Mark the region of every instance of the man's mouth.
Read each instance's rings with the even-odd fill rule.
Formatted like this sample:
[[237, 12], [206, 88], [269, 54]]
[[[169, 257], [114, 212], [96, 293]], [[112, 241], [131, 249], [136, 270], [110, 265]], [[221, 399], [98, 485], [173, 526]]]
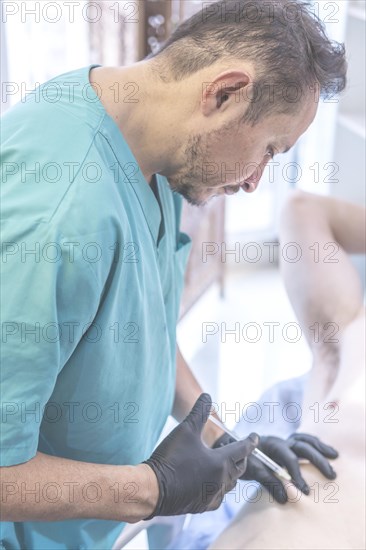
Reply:
[[225, 186], [224, 189], [225, 194], [228, 195], [232, 195], [237, 193], [241, 188], [241, 186]]
[[255, 191], [256, 187], [254, 183], [246, 181], [244, 181], [244, 182], [234, 186], [226, 186], [224, 187], [224, 191], [226, 195], [232, 195], [237, 193], [241, 189], [246, 192], [251, 192]]

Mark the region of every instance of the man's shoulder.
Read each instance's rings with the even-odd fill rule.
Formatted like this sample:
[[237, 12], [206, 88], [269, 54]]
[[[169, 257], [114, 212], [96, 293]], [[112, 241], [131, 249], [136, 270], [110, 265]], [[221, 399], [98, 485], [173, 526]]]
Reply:
[[[2, 192], [3, 218], [24, 218], [46, 221], [52, 218], [63, 205], [71, 212], [74, 207], [79, 210], [79, 217], [86, 215], [85, 206], [93, 201], [93, 196], [97, 202], [102, 194], [106, 203], [110, 187], [104, 182], [113, 175], [106, 166], [105, 155], [101, 154], [101, 145], [96, 138], [103, 119], [103, 110], [94, 110], [85, 102], [79, 101], [80, 97], [71, 102], [60, 95], [60, 101], [53, 102], [36, 96], [22, 103], [16, 105], [3, 117], [2, 132]], [[48, 83], [58, 83], [67, 79], [72, 82], [75, 74], [75, 83], [78, 79], [78, 70], [53, 79]], [[63, 86], [62, 93], [68, 87]], [[89, 116], [92, 111], [95, 118]]]
[[91, 67], [84, 68], [68, 72], [52, 78], [29, 91], [21, 100], [8, 110], [2, 118], [2, 140], [6, 143], [13, 137], [21, 141], [25, 134], [35, 142], [40, 139], [43, 145], [47, 139], [49, 144], [58, 138], [62, 139], [65, 135], [72, 140], [74, 128], [82, 128], [86, 134], [95, 131], [101, 123], [105, 115], [103, 107], [89, 81], [88, 75]]

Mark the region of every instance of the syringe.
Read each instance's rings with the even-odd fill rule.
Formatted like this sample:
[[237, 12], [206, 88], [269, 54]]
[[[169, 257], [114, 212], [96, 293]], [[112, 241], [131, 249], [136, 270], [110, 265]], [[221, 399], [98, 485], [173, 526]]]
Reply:
[[[277, 475], [281, 477], [287, 481], [291, 481], [291, 477], [285, 469], [280, 466], [259, 449], [256, 448], [250, 453], [270, 469]], [[219, 427], [229, 435], [236, 441], [240, 441], [242, 439], [235, 432], [230, 430], [220, 421], [216, 418], [210, 415], [208, 419], [212, 422]]]

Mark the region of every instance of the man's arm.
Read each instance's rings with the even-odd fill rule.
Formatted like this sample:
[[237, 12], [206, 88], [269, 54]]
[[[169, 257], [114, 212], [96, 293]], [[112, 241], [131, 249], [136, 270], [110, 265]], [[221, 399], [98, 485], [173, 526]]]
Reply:
[[202, 430], [207, 421], [212, 404], [209, 394], [202, 394], [197, 400], [189, 414], [159, 445], [148, 460], [136, 466], [117, 466], [80, 462], [39, 453], [29, 461], [15, 466], [9, 466], [1, 468], [2, 484], [2, 521], [47, 521], [84, 518], [103, 519], [134, 523], [139, 520], [162, 516], [180, 515], [188, 513], [200, 513], [218, 508], [227, 492], [231, 491], [245, 471], [248, 457], [258, 444], [258, 436], [252, 433], [248, 438], [216, 450], [209, 449], [202, 441]]
[[149, 516], [155, 509], [159, 494], [158, 482], [154, 473], [146, 463], [135, 466], [120, 466], [89, 463], [60, 458], [38, 452], [34, 458], [22, 464], [0, 468], [1, 484], [1, 521], [57, 521], [69, 519], [92, 518], [134, 523]]
[[[177, 365], [176, 386], [175, 399], [173, 409], [173, 417], [179, 422], [181, 422], [189, 412], [197, 399], [203, 392], [203, 391], [197, 380], [185, 360], [177, 345]], [[214, 443], [224, 432], [218, 427], [211, 422], [207, 422], [203, 430], [203, 438], [206, 444], [211, 447]], [[213, 415], [218, 418], [217, 414]]]

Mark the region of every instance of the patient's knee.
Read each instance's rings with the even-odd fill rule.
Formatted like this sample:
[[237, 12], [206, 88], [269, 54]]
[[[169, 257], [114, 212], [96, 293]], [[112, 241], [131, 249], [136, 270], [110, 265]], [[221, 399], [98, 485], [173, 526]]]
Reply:
[[292, 218], [299, 219], [305, 215], [308, 222], [309, 211], [314, 209], [317, 202], [318, 196], [310, 193], [299, 190], [295, 190], [290, 192], [284, 203], [281, 214], [281, 219], [285, 221]]
[[290, 193], [282, 207], [280, 219], [280, 235], [282, 239], [288, 231], [296, 233], [304, 227], [309, 225], [310, 216], [313, 222], [317, 203], [317, 196], [309, 193], [298, 190], [295, 190]]

